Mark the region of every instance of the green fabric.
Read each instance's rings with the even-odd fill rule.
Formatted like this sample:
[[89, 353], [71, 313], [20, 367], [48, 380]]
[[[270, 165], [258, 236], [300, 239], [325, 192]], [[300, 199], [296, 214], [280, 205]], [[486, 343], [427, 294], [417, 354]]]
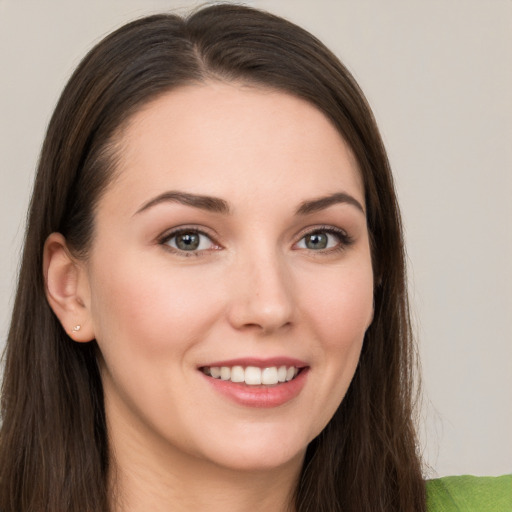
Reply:
[[497, 477], [453, 476], [427, 481], [427, 504], [428, 512], [512, 512], [512, 474]]

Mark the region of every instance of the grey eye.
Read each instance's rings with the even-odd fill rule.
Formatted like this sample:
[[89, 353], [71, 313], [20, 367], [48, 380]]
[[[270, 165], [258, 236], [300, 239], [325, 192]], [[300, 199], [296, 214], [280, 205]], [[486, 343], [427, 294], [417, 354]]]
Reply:
[[324, 231], [317, 231], [306, 235], [298, 242], [297, 247], [302, 249], [317, 250], [323, 250], [333, 248], [340, 244], [341, 241], [339, 236], [337, 234], [331, 233]]
[[189, 251], [187, 252], [203, 250], [212, 248], [214, 244], [208, 236], [202, 233], [195, 231], [187, 231], [185, 232], [177, 233], [169, 238], [166, 244], [175, 249], [182, 251]]
[[181, 250], [195, 250], [199, 247], [200, 241], [200, 236], [196, 233], [187, 233], [176, 236], [176, 246]]
[[327, 233], [314, 233], [304, 237], [305, 245], [306, 248], [315, 250], [327, 248], [329, 240]]

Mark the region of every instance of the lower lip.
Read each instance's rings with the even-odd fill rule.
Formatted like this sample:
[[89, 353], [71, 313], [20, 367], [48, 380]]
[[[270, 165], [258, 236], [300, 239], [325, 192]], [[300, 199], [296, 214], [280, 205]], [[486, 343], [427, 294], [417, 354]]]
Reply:
[[298, 396], [305, 384], [308, 372], [308, 368], [303, 368], [301, 371], [293, 380], [273, 386], [249, 386], [243, 383], [236, 383], [210, 377], [202, 373], [203, 376], [214, 389], [231, 400], [240, 405], [257, 408], [268, 408], [277, 407], [285, 404]]

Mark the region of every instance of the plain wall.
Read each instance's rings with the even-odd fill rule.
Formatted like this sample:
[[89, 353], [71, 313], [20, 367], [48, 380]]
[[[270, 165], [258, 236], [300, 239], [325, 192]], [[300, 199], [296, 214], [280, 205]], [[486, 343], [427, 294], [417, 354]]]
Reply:
[[[408, 249], [412, 309], [422, 357], [424, 397], [420, 432], [430, 476], [461, 473], [498, 474], [512, 471], [512, 27], [512, 2], [508, 0], [447, 0], [424, 2], [405, 0], [315, 0], [256, 0], [245, 3], [278, 13], [306, 27], [326, 43], [354, 73], [372, 105], [389, 153], [403, 212]], [[126, 21], [150, 12], [179, 8], [180, 13], [200, 2], [143, 0], [69, 2], [65, 0], [0, 0], [0, 273], [0, 348], [6, 337], [27, 207], [33, 176], [46, 125], [66, 80], [87, 50], [104, 35]]]

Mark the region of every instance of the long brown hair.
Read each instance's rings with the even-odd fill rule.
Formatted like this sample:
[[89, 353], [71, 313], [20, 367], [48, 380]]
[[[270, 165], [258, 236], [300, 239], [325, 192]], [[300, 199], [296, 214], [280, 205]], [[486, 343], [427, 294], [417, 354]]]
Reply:
[[52, 511], [108, 511], [108, 488], [109, 452], [101, 382], [96, 361], [98, 345], [74, 343], [67, 336], [46, 301], [42, 265], [43, 244], [51, 232], [62, 232], [75, 252], [85, 258], [93, 240], [95, 206], [115, 173], [116, 139], [126, 121], [145, 103], [178, 86], [210, 80], [238, 81], [278, 89], [305, 99], [327, 115], [354, 151], [364, 182], [375, 279], [373, 323], [367, 331], [358, 367], [343, 402], [326, 428], [309, 446], [295, 497], [296, 511], [420, 512], [425, 510], [424, 488], [412, 419], [414, 355], [407, 302], [402, 230], [389, 164], [373, 115], [355, 80], [334, 55], [308, 32], [281, 18], [246, 7], [219, 4], [200, 10], [186, 19], [170, 14], [154, 15], [127, 24], [104, 39], [85, 57], [65, 87], [51, 120], [41, 154], [31, 205], [19, 281], [5, 356], [6, 363], [2, 391], [2, 425], [0, 435], [0, 509], [4, 512]]

